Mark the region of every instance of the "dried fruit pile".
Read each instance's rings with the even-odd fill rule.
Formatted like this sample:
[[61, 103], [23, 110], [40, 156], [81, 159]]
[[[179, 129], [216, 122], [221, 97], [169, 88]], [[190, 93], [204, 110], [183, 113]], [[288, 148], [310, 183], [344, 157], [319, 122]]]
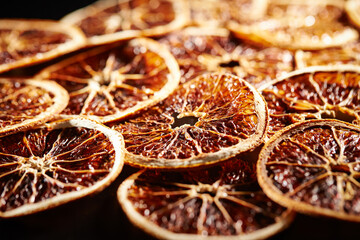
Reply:
[[355, 0], [226, 0], [102, 0], [71, 13], [58, 21], [0, 19], [0, 127], [0, 218], [7, 218], [40, 212], [100, 191], [118, 178], [129, 173], [121, 173], [124, 163], [137, 172], [123, 180], [117, 191], [118, 201], [129, 221], [153, 237], [165, 239], [262, 239], [277, 234], [291, 224], [297, 212], [356, 222], [360, 221], [360, 54], [359, 36], [360, 4]]

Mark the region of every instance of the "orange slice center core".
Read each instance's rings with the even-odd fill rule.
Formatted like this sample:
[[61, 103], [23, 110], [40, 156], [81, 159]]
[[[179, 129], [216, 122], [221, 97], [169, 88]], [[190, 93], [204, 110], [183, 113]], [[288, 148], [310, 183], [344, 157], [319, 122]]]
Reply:
[[230, 60], [232, 61], [224, 62], [220, 63], [219, 66], [225, 68], [231, 68], [240, 66], [239, 62], [234, 60]]
[[35, 173], [39, 173], [43, 171], [51, 168], [50, 164], [51, 164], [50, 162], [43, 158], [35, 156], [31, 156], [26, 162], [23, 166], [23, 169], [26, 171]]
[[218, 193], [219, 191], [219, 187], [213, 186], [215, 185], [203, 184], [198, 184], [200, 185], [196, 186], [195, 191], [199, 194], [207, 194], [211, 196], [211, 197], [215, 197]]
[[184, 125], [188, 125], [193, 126], [197, 123], [198, 119], [197, 117], [193, 116], [187, 116], [179, 117], [179, 113], [173, 113], [172, 116], [174, 120], [174, 121], [171, 125], [172, 128], [180, 127]]
[[349, 166], [342, 164], [331, 164], [330, 167], [331, 171], [337, 173], [344, 173], [348, 175], [352, 174], [351, 173]]

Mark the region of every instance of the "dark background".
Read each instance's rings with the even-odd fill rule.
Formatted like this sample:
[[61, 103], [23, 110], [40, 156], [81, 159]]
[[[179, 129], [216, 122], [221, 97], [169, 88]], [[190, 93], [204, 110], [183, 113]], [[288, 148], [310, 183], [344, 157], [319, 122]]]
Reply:
[[[116, 181], [100, 193], [77, 200], [50, 210], [34, 214], [29, 216], [0, 220], [0, 240], [17, 239], [45, 240], [52, 239], [57, 240], [90, 239], [153, 239], [135, 227], [129, 222], [118, 204], [116, 197], [116, 191], [119, 185], [127, 176], [137, 170], [126, 166]], [[360, 239], [360, 224], [325, 218], [308, 216], [299, 214], [292, 225], [287, 229], [281, 233], [271, 238], [271, 240], [300, 239], [312, 240], [327, 239]], [[52, 19], [57, 20], [69, 13], [93, 2], [92, 0], [65, 0], [53, 1], [49, 0], [45, 1], [32, 0], [22, 1], [1, 0], [0, 11], [0, 18], [19, 18]]]

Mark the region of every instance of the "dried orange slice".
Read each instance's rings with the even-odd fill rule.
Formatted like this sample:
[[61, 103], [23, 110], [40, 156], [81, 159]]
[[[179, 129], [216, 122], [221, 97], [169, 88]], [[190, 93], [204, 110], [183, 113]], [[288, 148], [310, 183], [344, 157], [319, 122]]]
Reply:
[[267, 127], [267, 109], [264, 100], [254, 87], [245, 81], [231, 74], [203, 74], [182, 85], [168, 98], [137, 116], [124, 122], [116, 122], [110, 125], [124, 135], [126, 150], [126, 162], [132, 165], [153, 168], [185, 168], [215, 163], [229, 158], [239, 153], [252, 149], [261, 144]]
[[237, 37], [243, 38], [253, 42], [268, 46], [276, 46], [291, 49], [306, 49], [311, 50], [339, 46], [354, 41], [358, 39], [358, 34], [356, 30], [344, 24], [341, 19], [343, 18], [343, 3], [338, 1], [290, 1], [274, 0], [270, 1], [264, 14], [256, 19], [247, 20], [242, 18], [238, 19], [232, 18], [228, 26], [231, 31], [235, 33]]
[[7, 78], [0, 78], [0, 135], [9, 134], [16, 130], [22, 130], [45, 122], [53, 118], [65, 108], [69, 99], [68, 92], [59, 85], [52, 81], [44, 80], [27, 79]]
[[78, 29], [66, 24], [48, 20], [19, 20], [1, 19], [0, 24], [0, 72], [7, 71], [19, 67], [37, 63], [57, 57], [69, 52], [76, 50], [84, 46], [85, 42], [85, 38], [82, 33]]
[[261, 92], [267, 102], [269, 110], [269, 129], [268, 134], [272, 134], [290, 124], [308, 119], [334, 118], [345, 121], [358, 123], [360, 119], [359, 97], [360, 87], [360, 69], [358, 66], [346, 65], [340, 65], [336, 66], [317, 66], [301, 69], [293, 72], [281, 79], [272, 82], [260, 89]]
[[167, 239], [264, 239], [280, 231], [288, 226], [293, 217], [293, 213], [270, 200], [261, 190], [256, 182], [256, 176], [253, 166], [255, 161], [239, 157], [233, 160], [225, 162], [219, 166], [198, 170], [170, 172], [164, 172], [151, 170], [141, 171], [131, 176], [122, 183], [118, 190], [118, 199], [124, 211], [133, 224], [144, 230], [148, 233], [158, 238]]
[[269, 48], [254, 47], [232, 37], [228, 30], [220, 28], [200, 27], [190, 27], [181, 31], [175, 32], [164, 37], [158, 40], [168, 46], [171, 52], [178, 61], [182, 73], [181, 82], [183, 83], [197, 76], [206, 72], [225, 72], [232, 73], [240, 77], [256, 86], [259, 86], [273, 79], [293, 70], [293, 54], [289, 51], [273, 47]]
[[331, 48], [313, 51], [306, 51], [300, 50], [296, 51], [295, 55], [295, 59], [297, 68], [302, 68], [311, 66], [328, 65], [351, 64], [356, 65], [360, 65], [360, 55], [359, 57], [360, 49], [360, 45], [357, 41], [356, 43], [352, 43], [338, 48]]
[[54, 80], [64, 87], [69, 93], [70, 97], [69, 104], [62, 113], [63, 118], [71, 115], [79, 115], [88, 117], [102, 122], [106, 122], [125, 117], [153, 104], [167, 97], [178, 85], [180, 77], [179, 69], [175, 59], [168, 51], [165, 47], [151, 39], [135, 39], [117, 46], [102, 47], [73, 56], [42, 70], [36, 77], [43, 79], [50, 79]]
[[67, 15], [60, 21], [78, 26], [83, 31], [87, 38], [90, 45], [96, 45], [113, 42], [120, 40], [128, 39], [140, 36], [153, 36], [162, 35], [183, 27], [188, 21], [188, 8], [183, 0], [119, 0], [100, 0], [92, 4]]
[[260, 154], [257, 169], [259, 183], [266, 194], [275, 201], [282, 205], [304, 213], [316, 214], [354, 221], [360, 221], [360, 212], [358, 207], [360, 191], [359, 172], [359, 155], [360, 127], [335, 120], [312, 120], [303, 123], [299, 123], [278, 133], [266, 143]]
[[1, 200], [0, 205], [0, 217], [11, 217], [29, 214], [53, 207], [101, 190], [117, 177], [123, 167], [124, 144], [122, 136], [116, 132], [98, 123], [83, 118], [75, 118], [54, 122], [43, 127], [23, 132], [19, 132], [0, 138], [0, 187]]

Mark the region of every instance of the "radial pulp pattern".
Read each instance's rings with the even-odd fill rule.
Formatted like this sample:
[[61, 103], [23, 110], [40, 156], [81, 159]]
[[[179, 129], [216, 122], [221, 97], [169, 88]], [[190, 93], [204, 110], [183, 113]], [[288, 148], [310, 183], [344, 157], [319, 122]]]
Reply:
[[269, 197], [280, 204], [298, 211], [310, 214], [316, 214], [354, 221], [360, 221], [360, 210], [359, 206], [360, 198], [360, 170], [359, 159], [360, 127], [335, 120], [310, 120], [287, 128], [273, 136], [265, 145], [260, 154], [257, 169], [259, 182], [262, 188]]
[[165, 239], [259, 239], [266, 238], [280, 231], [289, 225], [293, 217], [293, 213], [270, 200], [261, 190], [257, 184], [255, 170], [255, 160], [238, 156], [231, 160], [214, 167], [204, 169], [179, 172], [164, 172], [153, 170], [143, 170], [131, 176], [122, 183], [118, 191], [118, 198], [124, 211], [132, 222], [140, 228], [158, 238]]
[[76, 55], [42, 70], [36, 77], [42, 79], [53, 79], [61, 85], [69, 92], [70, 98], [69, 104], [62, 113], [63, 118], [72, 115], [76, 115], [85, 116], [102, 122], [106, 122], [125, 117], [153, 104], [167, 97], [179, 84], [180, 74], [178, 64], [174, 58], [165, 47], [150, 39], [140, 38], [123, 43], [118, 46], [102, 47]]
[[293, 70], [293, 54], [289, 51], [273, 47], [269, 48], [254, 47], [232, 37], [226, 29], [204, 27], [200, 28], [196, 27], [190, 27], [181, 31], [175, 32], [164, 37], [158, 40], [168, 46], [171, 52], [177, 60], [181, 71], [181, 82], [183, 83], [192, 79], [197, 76], [206, 72], [226, 72], [234, 74], [256, 86], [259, 86], [273, 79]]
[[16, 68], [44, 61], [63, 55], [66, 53], [77, 50], [85, 45], [85, 37], [78, 29], [66, 24], [48, 20], [28, 20], [0, 19], [0, 72], [4, 72]]
[[182, 27], [188, 22], [189, 14], [188, 8], [184, 0], [119, 0], [100, 0], [92, 4], [69, 14], [62, 19], [62, 22], [72, 24], [79, 27], [84, 33], [88, 40], [88, 44], [93, 45], [108, 43], [141, 36], [155, 36], [165, 34]]
[[272, 135], [277, 131], [293, 123], [310, 119], [333, 118], [350, 122], [359, 123], [360, 118], [359, 113], [360, 69], [358, 66], [346, 65], [339, 65], [337, 66], [317, 66], [301, 69], [293, 72], [281, 79], [275, 80], [262, 88], [260, 90], [262, 94], [267, 102], [269, 110], [269, 129], [268, 134]]
[[53, 118], [63, 110], [68, 103], [69, 97], [65, 89], [64, 89], [59, 85], [52, 81], [46, 80], [25, 79], [9, 78], [0, 78], [0, 135], [10, 134], [14, 131], [29, 128], [47, 121]]
[[132, 165], [153, 168], [185, 168], [214, 163], [224, 160], [244, 151], [250, 150], [261, 144], [267, 127], [267, 110], [266, 105], [262, 97], [250, 84], [231, 74], [204, 74], [182, 85], [171, 95], [166, 99], [153, 107], [148, 109], [137, 116], [126, 121], [115, 122], [110, 125], [124, 136], [127, 151], [126, 162]]
[[44, 210], [81, 197], [102, 189], [113, 181], [120, 172], [123, 166], [124, 144], [122, 136], [113, 130], [92, 121], [80, 118], [74, 118], [51, 123], [43, 127], [22, 132], [18, 132], [0, 138], [0, 217], [11, 217], [24, 215]]

